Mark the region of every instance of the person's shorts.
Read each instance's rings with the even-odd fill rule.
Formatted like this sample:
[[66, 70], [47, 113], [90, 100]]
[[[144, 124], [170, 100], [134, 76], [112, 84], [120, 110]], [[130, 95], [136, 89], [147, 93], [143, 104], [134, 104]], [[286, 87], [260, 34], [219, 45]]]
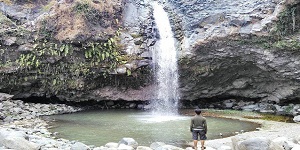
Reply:
[[193, 138], [193, 140], [198, 140], [198, 137], [200, 137], [200, 140], [206, 140], [207, 138], [205, 132], [205, 130], [193, 130], [192, 134]]

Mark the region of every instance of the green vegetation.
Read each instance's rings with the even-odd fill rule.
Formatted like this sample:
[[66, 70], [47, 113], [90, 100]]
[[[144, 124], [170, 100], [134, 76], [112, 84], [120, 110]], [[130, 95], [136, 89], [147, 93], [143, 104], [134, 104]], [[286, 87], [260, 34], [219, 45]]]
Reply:
[[[54, 28], [56, 27], [52, 26], [51, 25], [48, 20], [44, 19], [45, 20], [42, 20], [40, 24], [41, 24], [41, 25], [38, 31], [38, 37], [35, 37], [41, 39], [49, 40], [53, 39], [53, 38], [55, 34], [55, 30]], [[34, 39], [37, 40], [39, 39]]]
[[280, 13], [278, 23], [277, 21], [276, 27], [273, 33], [274, 36], [279, 36], [277, 37], [281, 38], [288, 35], [292, 34], [299, 30], [300, 29], [296, 26], [296, 22], [298, 22], [298, 18], [296, 16], [296, 11], [299, 11], [296, 9], [299, 9], [298, 6], [287, 6], [287, 9], [284, 11]]
[[258, 119], [274, 121], [283, 122], [293, 122], [292, 117], [288, 116], [277, 115], [271, 114], [261, 113], [245, 111], [231, 110], [228, 109], [224, 110], [223, 110], [208, 109], [203, 111], [205, 115], [209, 116], [222, 117], [246, 118], [249, 119]]
[[278, 21], [276, 23], [275, 28], [271, 31], [271, 35], [269, 36], [264, 36], [260, 37], [254, 36], [246, 38], [236, 40], [232, 40], [238, 42], [238, 44], [245, 45], [255, 45], [262, 48], [267, 49], [273, 49], [271, 48], [286, 50], [299, 50], [300, 46], [300, 42], [299, 39], [291, 38], [287, 38], [291, 35], [298, 33], [298, 32], [300, 28], [298, 24], [295, 23], [300, 21], [300, 6], [296, 5], [292, 5], [294, 6], [287, 6], [286, 10], [280, 13]]
[[272, 47], [275, 48], [285, 50], [300, 50], [300, 41], [295, 39], [291, 39], [289, 40], [280, 40], [272, 44]]
[[118, 46], [115, 40], [115, 38], [109, 38], [107, 42], [103, 43], [88, 43], [85, 49], [85, 58], [95, 65], [97, 65], [100, 63], [109, 65], [109, 69], [112, 69], [116, 67], [119, 62], [119, 58], [120, 54], [118, 50], [119, 47]]
[[88, 14], [88, 13], [93, 11], [92, 7], [91, 9], [88, 3], [86, 2], [82, 3], [76, 3], [75, 7], [73, 8], [75, 12], [80, 13]]
[[292, 117], [288, 116], [275, 115], [269, 114], [262, 114], [262, 118], [259, 119], [268, 120], [282, 122], [291, 122], [289, 123], [294, 122]]
[[139, 38], [143, 36], [140, 34], [130, 34], [132, 37], [136, 39], [137, 38]]
[[228, 109], [222, 110], [212, 109], [208, 109], [203, 111], [204, 113], [205, 114], [206, 114], [210, 116], [232, 116], [244, 118], [242, 117], [246, 118], [248, 117], [251, 118], [258, 118], [262, 117], [262, 115], [258, 113], [254, 112], [246, 111], [241, 111]]
[[[45, 17], [37, 23], [37, 32], [32, 32], [19, 26], [4, 15], [0, 13], [0, 26], [4, 30], [0, 30], [0, 38], [5, 39], [8, 37], [16, 37], [16, 41], [12, 46], [4, 45], [0, 45], [0, 55], [1, 59], [0, 63], [1, 75], [0, 80], [2, 85], [11, 89], [24, 86], [31, 84], [32, 89], [38, 88], [40, 93], [51, 94], [57, 94], [65, 92], [65, 90], [89, 90], [100, 86], [113, 85], [111, 86], [134, 87], [138, 88], [150, 79], [151, 81], [150, 73], [141, 68], [134, 71], [126, 68], [126, 74], [122, 76], [116, 75], [112, 75], [115, 71], [117, 67], [124, 67], [124, 65], [134, 59], [140, 59], [123, 53], [119, 38], [120, 32], [120, 25], [118, 19], [122, 16], [114, 14], [120, 13], [117, 7], [119, 2], [110, 1], [95, 3], [89, 0], [76, 0], [72, 3], [62, 3], [59, 7], [55, 5], [56, 1], [51, 0], [42, 8], [44, 11], [51, 10], [57, 13]], [[31, 2], [27, 7], [35, 5]], [[27, 48], [22, 49], [17, 49], [23, 46]], [[10, 54], [10, 50], [17, 50]], [[19, 1], [23, 4], [28, 1]], [[7, 1], [12, 3], [15, 1]]]

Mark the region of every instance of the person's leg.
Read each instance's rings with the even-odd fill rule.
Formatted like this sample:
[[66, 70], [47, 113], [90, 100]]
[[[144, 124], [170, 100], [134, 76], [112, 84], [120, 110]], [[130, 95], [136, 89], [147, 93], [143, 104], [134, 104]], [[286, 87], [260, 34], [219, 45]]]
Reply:
[[197, 148], [198, 140], [194, 140], [194, 147], [193, 148], [197, 150]]
[[205, 145], [205, 140], [200, 140], [201, 144], [201, 148], [202, 150], [205, 149], [204, 143]]
[[198, 139], [198, 132], [197, 131], [193, 131], [192, 133], [193, 137], [193, 141], [194, 145], [193, 148], [196, 149], [197, 149]]
[[201, 150], [204, 150], [206, 148], [205, 145], [205, 140], [207, 139], [206, 135], [204, 131], [201, 131], [200, 134], [200, 140], [201, 146]]

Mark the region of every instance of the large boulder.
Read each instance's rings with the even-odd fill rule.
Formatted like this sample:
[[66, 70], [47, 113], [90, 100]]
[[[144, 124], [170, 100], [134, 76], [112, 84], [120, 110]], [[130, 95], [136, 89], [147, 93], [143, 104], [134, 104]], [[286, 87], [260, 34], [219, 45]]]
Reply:
[[135, 149], [131, 146], [123, 144], [119, 144], [118, 148], [116, 149], [121, 150], [133, 150]]
[[113, 142], [108, 142], [110, 143], [106, 143], [105, 146], [105, 147], [110, 148], [118, 148], [118, 145], [120, 144]]
[[119, 141], [119, 145], [123, 144], [129, 146], [133, 147], [135, 150], [138, 146], [138, 143], [132, 138], [123, 138]]
[[71, 150], [89, 150], [90, 148], [86, 145], [80, 142], [77, 142], [71, 145]]
[[300, 144], [300, 135], [296, 137], [293, 139], [293, 141], [294, 143], [299, 144]]
[[1, 128], [0, 131], [0, 145], [3, 145], [3, 141], [5, 138], [6, 137], [10, 134], [11, 131], [7, 129], [3, 128]]
[[288, 140], [288, 138], [284, 137], [279, 137], [273, 140], [272, 141], [280, 146], [284, 148], [284, 150], [291, 150], [295, 145], [296, 144]]
[[296, 116], [293, 118], [294, 123], [295, 122], [300, 122], [300, 115]]
[[2, 145], [8, 148], [18, 150], [37, 150], [40, 148], [37, 145], [31, 142], [30, 142], [24, 138], [23, 137], [19, 137], [9, 136], [5, 138], [2, 141]]
[[297, 144], [290, 150], [299, 150], [300, 149], [300, 145], [298, 144]]
[[283, 147], [282, 147], [277, 144], [273, 142], [269, 139], [264, 137], [256, 137], [252, 138], [240, 137], [234, 137], [233, 139], [232, 137], [233, 150], [283, 150]]

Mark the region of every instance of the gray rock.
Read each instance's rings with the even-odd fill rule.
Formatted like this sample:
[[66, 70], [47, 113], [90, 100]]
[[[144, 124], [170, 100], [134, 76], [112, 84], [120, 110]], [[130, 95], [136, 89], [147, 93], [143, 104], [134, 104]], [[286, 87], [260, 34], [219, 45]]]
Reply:
[[131, 146], [123, 144], [119, 144], [118, 148], [116, 149], [121, 150], [133, 150], [135, 149]]
[[10, 131], [9, 135], [8, 136], [16, 137], [27, 138], [27, 136], [25, 132], [23, 131]]
[[167, 145], [165, 143], [161, 142], [155, 142], [151, 144], [150, 147], [152, 149], [156, 149], [165, 145]]
[[288, 140], [288, 138], [284, 137], [279, 137], [273, 140], [272, 141], [280, 146], [284, 148], [284, 150], [291, 150], [294, 146], [296, 144]]
[[80, 142], [77, 142], [71, 145], [71, 150], [89, 150], [90, 148], [86, 145]]
[[21, 52], [29, 52], [33, 50], [34, 48], [35, 47], [31, 44], [27, 43], [23, 45], [20, 45], [17, 50]]
[[223, 145], [216, 150], [231, 150], [233, 149], [229, 146]]
[[300, 122], [300, 115], [296, 116], [293, 118], [294, 123], [295, 122]]
[[0, 93], [0, 101], [12, 99], [11, 98], [14, 96], [9, 94], [4, 93]]
[[293, 142], [297, 144], [300, 144], [300, 135], [299, 135], [293, 139]]
[[6, 39], [5, 40], [3, 43], [5, 45], [10, 46], [16, 42], [17, 38], [15, 37], [10, 37]]
[[118, 144], [120, 144], [118, 145], [122, 144], [133, 147], [135, 150], [138, 146], [138, 143], [132, 138], [122, 138], [119, 142]]
[[3, 145], [3, 141], [10, 133], [12, 131], [5, 128], [0, 128], [0, 145]]
[[116, 69], [117, 73], [120, 74], [125, 74], [127, 70], [126, 67], [120, 67]]
[[144, 105], [142, 104], [138, 104], [137, 109], [144, 109]]
[[235, 102], [235, 100], [225, 100], [223, 103], [224, 106], [225, 104], [225, 108], [232, 108], [234, 106]]
[[135, 103], [131, 103], [129, 106], [129, 108], [136, 108], [136, 104]]
[[106, 103], [108, 106], [113, 106], [114, 105], [114, 101], [110, 101]]
[[2, 145], [4, 146], [11, 149], [20, 150], [37, 150], [40, 148], [37, 145], [33, 143], [26, 140], [25, 138], [19, 137], [18, 137], [9, 136], [4, 139], [3, 138]]
[[118, 148], [119, 143], [118, 145], [118, 143], [110, 142], [106, 144], [105, 143], [105, 147], [110, 148]]
[[140, 56], [140, 57], [145, 58], [151, 58], [152, 56], [153, 55], [149, 53], [151, 52], [145, 51], [147, 52], [143, 52]]
[[276, 107], [272, 104], [268, 104], [264, 103], [263, 104], [259, 104], [259, 111], [262, 113], [274, 113], [276, 111]]
[[135, 63], [133, 62], [131, 63], [129, 63], [125, 64], [125, 67], [130, 70], [135, 70], [137, 67]]
[[153, 150], [149, 147], [143, 146], [139, 146], [135, 149], [138, 150]]
[[238, 79], [236, 80], [232, 83], [234, 88], [245, 88], [247, 85], [248, 79]]
[[99, 147], [97, 147], [92, 150], [108, 150], [108, 148], [103, 146]]
[[150, 105], [146, 105], [142, 108], [145, 110], [151, 110], [152, 108], [152, 106]]
[[155, 149], [156, 150], [184, 150], [182, 148], [171, 145], [164, 145], [162, 146]]
[[298, 144], [294, 145], [294, 147], [290, 150], [300, 150], [300, 145]]
[[237, 150], [282, 150], [282, 147], [281, 147], [275, 143], [271, 141], [271, 140], [264, 137], [256, 137], [254, 138], [250, 138], [238, 143], [238, 144], [233, 147]]
[[295, 115], [293, 116], [300, 115], [300, 106], [298, 103], [296, 106], [295, 104], [292, 110], [290, 111], [293, 111], [289, 114]]
[[248, 105], [241, 108], [245, 111], [255, 111], [259, 110], [259, 106], [256, 104], [252, 105]]

